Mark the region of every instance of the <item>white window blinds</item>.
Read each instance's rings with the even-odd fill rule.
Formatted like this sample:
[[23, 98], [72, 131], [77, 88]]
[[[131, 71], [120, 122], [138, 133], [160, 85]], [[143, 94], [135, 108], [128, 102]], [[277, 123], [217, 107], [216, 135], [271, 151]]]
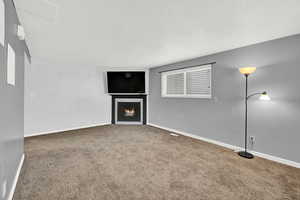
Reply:
[[162, 84], [162, 97], [172, 97], [195, 98], [211, 98], [211, 75], [212, 65], [206, 65], [202, 66], [193, 67], [185, 69], [168, 71], [169, 72], [162, 72], [161, 76]]
[[179, 73], [177, 74], [172, 74], [167, 76], [167, 94], [174, 94], [172, 95], [180, 94], [184, 94], [184, 73]]

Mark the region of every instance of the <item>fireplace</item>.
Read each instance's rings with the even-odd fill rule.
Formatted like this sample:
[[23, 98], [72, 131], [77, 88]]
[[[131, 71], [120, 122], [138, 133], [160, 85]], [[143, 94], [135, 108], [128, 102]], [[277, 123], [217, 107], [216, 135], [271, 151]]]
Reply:
[[143, 115], [142, 114], [143, 110], [142, 109], [143, 100], [141, 99], [130, 99], [120, 98], [116, 98], [115, 101], [115, 120], [116, 124], [142, 124], [143, 120], [142, 119]]
[[112, 95], [112, 124], [146, 124], [146, 95]]

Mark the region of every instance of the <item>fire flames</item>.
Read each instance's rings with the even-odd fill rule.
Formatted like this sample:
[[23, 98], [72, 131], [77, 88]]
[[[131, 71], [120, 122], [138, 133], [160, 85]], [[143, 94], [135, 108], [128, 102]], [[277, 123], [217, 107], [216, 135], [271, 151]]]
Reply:
[[134, 116], [135, 112], [135, 110], [133, 109], [126, 109], [124, 110], [125, 116], [129, 116], [130, 117]]

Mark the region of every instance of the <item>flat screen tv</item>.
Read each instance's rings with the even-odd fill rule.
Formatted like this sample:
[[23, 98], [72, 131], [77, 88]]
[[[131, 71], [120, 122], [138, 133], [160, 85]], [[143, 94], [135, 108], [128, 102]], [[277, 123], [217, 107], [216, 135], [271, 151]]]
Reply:
[[108, 93], [136, 93], [145, 93], [145, 72], [141, 71], [127, 71], [129, 72], [121, 71], [109, 71], [111, 72], [107, 72], [107, 77]]

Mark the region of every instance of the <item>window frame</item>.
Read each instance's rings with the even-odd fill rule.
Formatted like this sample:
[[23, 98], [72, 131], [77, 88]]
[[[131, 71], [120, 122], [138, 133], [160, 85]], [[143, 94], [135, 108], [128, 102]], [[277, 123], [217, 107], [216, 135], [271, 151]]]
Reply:
[[[212, 65], [210, 64], [206, 65], [202, 65], [193, 67], [191, 67], [184, 69], [173, 70], [161, 73], [161, 97], [166, 98], [192, 98], [211, 99], [212, 97]], [[203, 70], [210, 70], [210, 75], [209, 73], [210, 78], [209, 83], [210, 86], [209, 91], [210, 94], [188, 94], [186, 93], [187, 89], [187, 73], [192, 72], [198, 71], [202, 71]], [[184, 93], [182, 94], [166, 94], [167, 88], [167, 76], [170, 75], [179, 74], [182, 73], [184, 74]]]

